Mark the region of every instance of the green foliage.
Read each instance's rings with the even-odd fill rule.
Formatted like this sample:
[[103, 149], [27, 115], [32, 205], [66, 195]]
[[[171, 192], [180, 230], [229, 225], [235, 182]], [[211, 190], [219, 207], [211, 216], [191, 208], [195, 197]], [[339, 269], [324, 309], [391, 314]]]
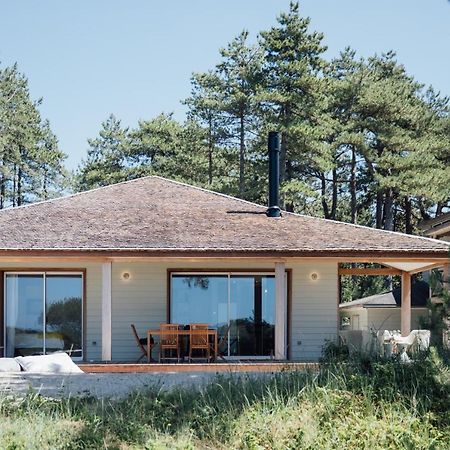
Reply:
[[353, 359], [349, 361], [325, 364], [316, 372], [285, 372], [268, 376], [260, 375], [256, 378], [243, 375], [219, 377], [212, 383], [202, 389], [182, 388], [165, 391], [156, 386], [136, 393], [123, 400], [101, 399], [48, 399], [31, 393], [23, 399], [2, 398], [0, 402], [0, 444], [2, 448], [72, 448], [192, 448], [243, 448], [248, 449], [271, 448], [288, 449], [345, 448], [446, 449], [450, 438], [450, 375], [448, 366], [433, 351], [410, 364], [401, 364], [395, 361]]
[[207, 72], [193, 73], [191, 95], [183, 102], [188, 108], [188, 120], [181, 124], [167, 114], [143, 121], [133, 130], [122, 129], [116, 118], [105, 122], [98, 138], [90, 141], [88, 157], [78, 170], [76, 190], [85, 189], [147, 174], [159, 174], [262, 203], [267, 201], [267, 161], [266, 138], [269, 130], [279, 130], [283, 134], [281, 156], [282, 202], [287, 210], [390, 230], [415, 233], [419, 221], [444, 212], [450, 207], [450, 118], [449, 99], [418, 83], [397, 60], [394, 51], [359, 59], [353, 49], [347, 48], [336, 58], [326, 61], [323, 34], [310, 29], [310, 19], [301, 15], [298, 3], [292, 1], [287, 12], [281, 13], [273, 26], [260, 32], [254, 44], [245, 30], [221, 50], [219, 62]]
[[15, 64], [10, 67], [0, 68], [0, 209], [10, 206], [18, 206], [38, 200], [43, 200], [59, 195], [67, 184], [67, 174], [64, 168], [63, 163], [66, 156], [58, 147], [58, 142], [56, 137], [52, 132], [48, 121], [43, 121], [38, 110], [41, 100], [33, 101], [30, 96], [28, 85], [28, 81]]

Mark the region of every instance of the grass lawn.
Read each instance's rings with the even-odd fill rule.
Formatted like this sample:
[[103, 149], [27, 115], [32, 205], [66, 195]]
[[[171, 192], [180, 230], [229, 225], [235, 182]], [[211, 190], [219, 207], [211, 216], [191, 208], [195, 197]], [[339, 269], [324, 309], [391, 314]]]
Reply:
[[0, 449], [86, 449], [90, 448], [133, 449], [194, 449], [198, 448], [295, 449], [450, 449], [450, 367], [433, 352], [414, 363], [400, 364], [396, 362], [359, 360], [324, 365], [319, 373], [285, 372], [266, 380], [238, 379], [227, 377], [219, 378], [200, 393], [192, 389], [180, 389], [161, 393], [154, 389], [136, 393], [124, 400], [68, 399], [59, 400], [44, 398], [32, 393], [24, 398], [1, 398], [0, 403]]

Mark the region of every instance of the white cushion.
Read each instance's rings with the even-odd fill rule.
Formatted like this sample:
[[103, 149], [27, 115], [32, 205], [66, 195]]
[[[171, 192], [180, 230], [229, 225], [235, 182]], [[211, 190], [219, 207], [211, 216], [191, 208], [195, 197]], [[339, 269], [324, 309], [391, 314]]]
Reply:
[[72, 360], [66, 353], [61, 352], [48, 355], [37, 356], [17, 357], [15, 359], [20, 365], [24, 371], [36, 373], [84, 373]]
[[21, 367], [17, 361], [13, 358], [0, 358], [0, 372], [19, 372], [21, 371]]

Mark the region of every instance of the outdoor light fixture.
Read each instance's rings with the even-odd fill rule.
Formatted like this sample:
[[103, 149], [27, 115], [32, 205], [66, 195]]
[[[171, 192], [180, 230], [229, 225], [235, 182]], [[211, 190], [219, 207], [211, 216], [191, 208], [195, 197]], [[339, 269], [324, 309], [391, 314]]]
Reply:
[[310, 276], [311, 280], [316, 281], [319, 277], [318, 273], [314, 272], [310, 274]]
[[129, 280], [130, 276], [130, 273], [129, 272], [125, 272], [122, 274], [122, 278], [125, 280]]

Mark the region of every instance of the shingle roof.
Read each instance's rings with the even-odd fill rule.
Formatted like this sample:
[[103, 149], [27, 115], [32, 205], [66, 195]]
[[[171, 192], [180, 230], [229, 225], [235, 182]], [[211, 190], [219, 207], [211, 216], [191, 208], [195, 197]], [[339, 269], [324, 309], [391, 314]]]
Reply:
[[[369, 296], [349, 302], [341, 303], [339, 306], [340, 309], [346, 309], [354, 307], [373, 308], [384, 308], [401, 307], [401, 288], [397, 288], [392, 291], [380, 294]], [[426, 307], [428, 299], [430, 298], [430, 289], [429, 284], [423, 281], [413, 281], [411, 289], [411, 307]]]
[[321, 256], [325, 255], [377, 253], [382, 256], [402, 254], [417, 255], [445, 256], [450, 250], [450, 243], [389, 232], [333, 221], [289, 213], [284, 213], [282, 218], [269, 218], [265, 216], [266, 207], [159, 177], [151, 176], [109, 186], [61, 198], [20, 207], [2, 210], [0, 214], [0, 251], [36, 251], [40, 250], [140, 252], [151, 254], [190, 252], [195, 253], [215, 252], [219, 254], [272, 254]]

